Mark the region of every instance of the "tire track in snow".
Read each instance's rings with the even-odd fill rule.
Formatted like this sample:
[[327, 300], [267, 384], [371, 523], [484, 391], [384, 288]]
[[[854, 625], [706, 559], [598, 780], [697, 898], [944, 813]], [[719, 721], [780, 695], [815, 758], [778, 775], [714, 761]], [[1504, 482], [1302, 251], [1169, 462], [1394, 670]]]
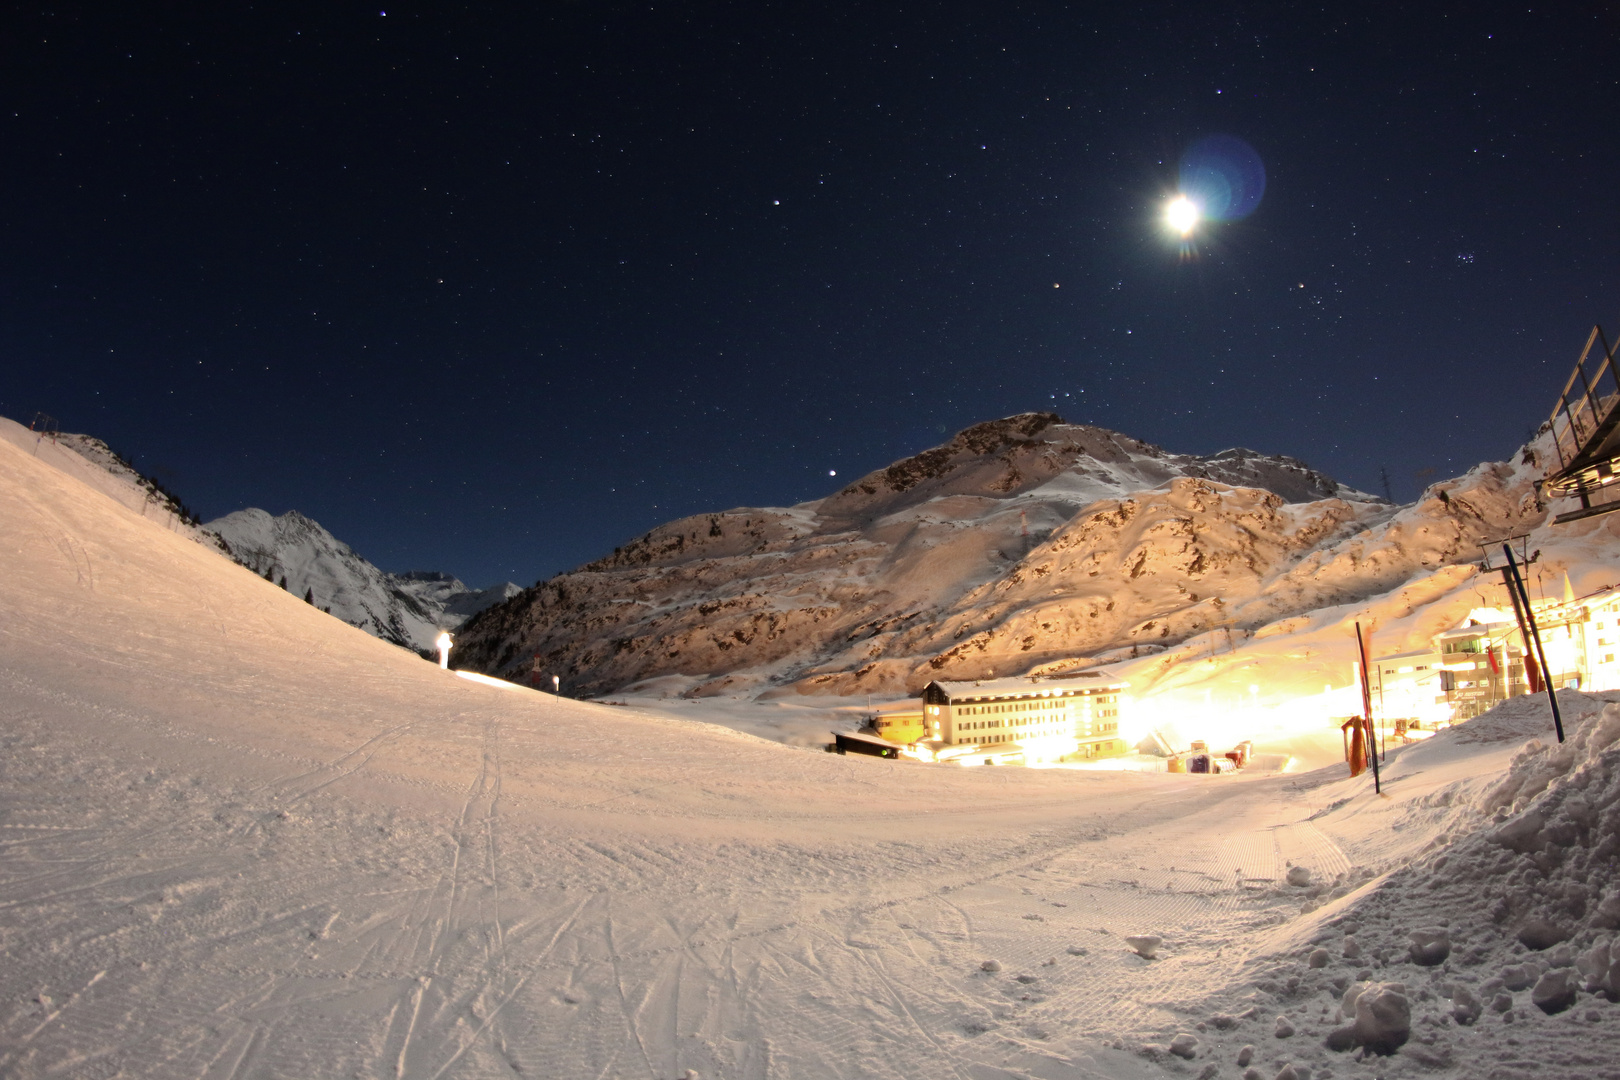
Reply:
[[[944, 1060], [952, 1073], [964, 1080], [971, 1080], [969, 1073], [964, 1070], [960, 1055], [948, 1049], [918, 1017], [906, 1001], [906, 996], [897, 989], [894, 981], [885, 970], [880, 957], [872, 957], [862, 950], [858, 955], [871, 974], [887, 991], [895, 1011], [904, 1017], [917, 1036], [932, 1046], [937, 1054]], [[937, 1007], [940, 1003], [936, 1000], [932, 1000]], [[915, 992], [916, 987], [907, 987]]]
[[632, 1006], [625, 989], [622, 961], [615, 943], [614, 922], [612, 911], [612, 897], [609, 893], [604, 912], [603, 932], [612, 973], [612, 982], [617, 998], [622, 1021], [642, 1060], [649, 1076], [657, 1075], [637, 1021], [637, 1009]]
[[[591, 898], [587, 896], [552, 935], [539, 956], [525, 965], [525, 974], [512, 985], [509, 951], [516, 942], [501, 916], [499, 883], [502, 870], [498, 829], [501, 782], [499, 721], [490, 719], [484, 729], [479, 772], [470, 784], [453, 832], [451, 863], [427, 893], [417, 924], [429, 934], [425, 947], [417, 933], [416, 966], [428, 972], [413, 995], [410, 1020], [399, 1042], [396, 1070], [403, 1077], [424, 1005], [431, 994], [430, 1013], [436, 1022], [474, 1014], [477, 1022], [470, 1036], [458, 1039], [454, 1051], [432, 1076], [439, 1076], [487, 1037], [491, 1038], [493, 1049], [513, 1068], [501, 1019], [508, 1005], [527, 987], [533, 976], [546, 969], [544, 962]], [[460, 931], [485, 925], [487, 920], [463, 918], [469, 895], [480, 883], [464, 879], [463, 867], [483, 867], [488, 876], [491, 940], [485, 943], [485, 962], [469, 982], [445, 970], [448, 940]], [[397, 937], [402, 938], [411, 929], [409, 917]], [[480, 899], [476, 905], [481, 912], [486, 905]], [[483, 1006], [481, 1019], [473, 1012]], [[443, 915], [435, 914], [442, 902]]]
[[17, 1044], [14, 1048], [0, 1055], [0, 1076], [7, 1075], [7, 1066], [30, 1047], [34, 1039], [51, 1026], [61, 1017], [66, 1010], [81, 1000], [82, 996], [89, 991], [106, 976], [107, 970], [98, 970], [79, 991], [69, 993], [67, 998], [44, 1016], [38, 1024], [15, 1040]]
[[[409, 1020], [399, 1041], [398, 1053], [394, 1063], [394, 1076], [404, 1077], [423, 1005], [444, 958], [441, 946], [447, 930], [457, 925], [464, 892], [461, 876], [463, 857], [468, 848], [468, 822], [485, 788], [488, 774], [488, 755], [481, 755], [480, 770], [468, 787], [458, 818], [452, 830], [449, 863], [442, 871], [432, 887], [424, 891], [420, 919], [413, 925], [408, 916], [396, 938], [401, 944], [409, 934], [416, 943], [409, 951], [418, 974]], [[444, 915], [436, 914], [442, 892]], [[446, 999], [435, 1004], [439, 1009], [450, 1005], [451, 1001]]]

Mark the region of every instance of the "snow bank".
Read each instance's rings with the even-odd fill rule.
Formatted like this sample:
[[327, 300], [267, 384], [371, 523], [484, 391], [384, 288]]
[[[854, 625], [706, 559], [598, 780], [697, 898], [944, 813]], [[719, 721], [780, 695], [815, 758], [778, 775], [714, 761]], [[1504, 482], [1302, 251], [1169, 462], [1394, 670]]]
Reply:
[[[1560, 695], [1568, 739], [1553, 743], [1545, 698], [1519, 698], [1422, 745], [1392, 756], [1386, 801], [1411, 803], [1393, 824], [1420, 822], [1431, 839], [1421, 856], [1366, 884], [1362, 872], [1342, 875], [1330, 886], [1300, 893], [1304, 917], [1282, 936], [1284, 950], [1254, 961], [1243, 986], [1208, 1006], [1225, 1015], [1245, 1005], [1261, 1016], [1288, 1016], [1291, 1033], [1264, 1046], [1262, 1060], [1321, 1078], [1366, 1056], [1391, 1056], [1378, 1075], [1520, 1076], [1550, 1066], [1561, 1076], [1613, 1077], [1620, 999], [1620, 704], [1569, 692]], [[1499, 774], [1455, 782], [1421, 794], [1402, 793], [1402, 783], [1488, 745], [1514, 742], [1535, 733]], [[1241, 1031], [1215, 1044], [1206, 1039], [1205, 1058], [1237, 1060], [1240, 1044], [1256, 1035]], [[1324, 825], [1352, 809], [1333, 803], [1322, 819]], [[1444, 817], [1422, 815], [1443, 805]]]

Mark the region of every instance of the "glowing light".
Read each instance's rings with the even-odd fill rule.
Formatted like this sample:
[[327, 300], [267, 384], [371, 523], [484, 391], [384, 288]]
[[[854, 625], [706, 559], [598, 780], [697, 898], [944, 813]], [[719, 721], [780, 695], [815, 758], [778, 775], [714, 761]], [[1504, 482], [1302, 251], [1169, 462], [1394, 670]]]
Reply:
[[510, 682], [471, 671], [459, 670], [452, 673], [463, 679], [502, 690], [517, 691], [527, 691], [528, 688]]
[[1166, 207], [1165, 216], [1166, 223], [1183, 237], [1188, 236], [1198, 224], [1201, 214], [1198, 206], [1184, 195], [1175, 197]]
[[448, 658], [453, 642], [451, 635], [446, 631], [441, 631], [435, 640], [435, 645], [439, 653], [440, 668], [448, 669]]

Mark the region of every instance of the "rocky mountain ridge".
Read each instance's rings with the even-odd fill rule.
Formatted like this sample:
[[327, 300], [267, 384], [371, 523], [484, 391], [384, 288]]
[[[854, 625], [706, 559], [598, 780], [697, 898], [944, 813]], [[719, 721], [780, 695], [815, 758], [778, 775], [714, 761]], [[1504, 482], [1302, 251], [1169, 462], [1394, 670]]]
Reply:
[[542, 583], [470, 621], [461, 635], [463, 661], [499, 675], [525, 670], [533, 657], [583, 695], [662, 685], [689, 695], [904, 694], [932, 677], [971, 678], [1063, 669], [1101, 657], [1141, 654], [1213, 631], [1248, 633], [1317, 608], [1386, 592], [1478, 557], [1479, 541], [1545, 521], [1533, 489], [1534, 447], [1518, 462], [1485, 465], [1401, 508], [1347, 487], [1293, 459], [1234, 449], [1209, 457], [1175, 454], [1114, 432], [1035, 412], [973, 426], [939, 447], [870, 473], [826, 498], [790, 508], [743, 508], [671, 521], [601, 559]]

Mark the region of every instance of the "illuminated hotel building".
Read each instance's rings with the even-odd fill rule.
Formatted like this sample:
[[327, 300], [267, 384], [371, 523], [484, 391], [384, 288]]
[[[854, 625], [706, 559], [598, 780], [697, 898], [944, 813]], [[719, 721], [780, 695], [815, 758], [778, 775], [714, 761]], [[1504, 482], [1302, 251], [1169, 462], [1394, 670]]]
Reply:
[[1053, 761], [1105, 757], [1126, 753], [1127, 747], [1119, 731], [1122, 692], [1128, 684], [1103, 668], [1050, 680], [1011, 678], [959, 682], [931, 681], [922, 692], [926, 744], [939, 760], [984, 758], [989, 761], [1022, 757], [1027, 761]]

